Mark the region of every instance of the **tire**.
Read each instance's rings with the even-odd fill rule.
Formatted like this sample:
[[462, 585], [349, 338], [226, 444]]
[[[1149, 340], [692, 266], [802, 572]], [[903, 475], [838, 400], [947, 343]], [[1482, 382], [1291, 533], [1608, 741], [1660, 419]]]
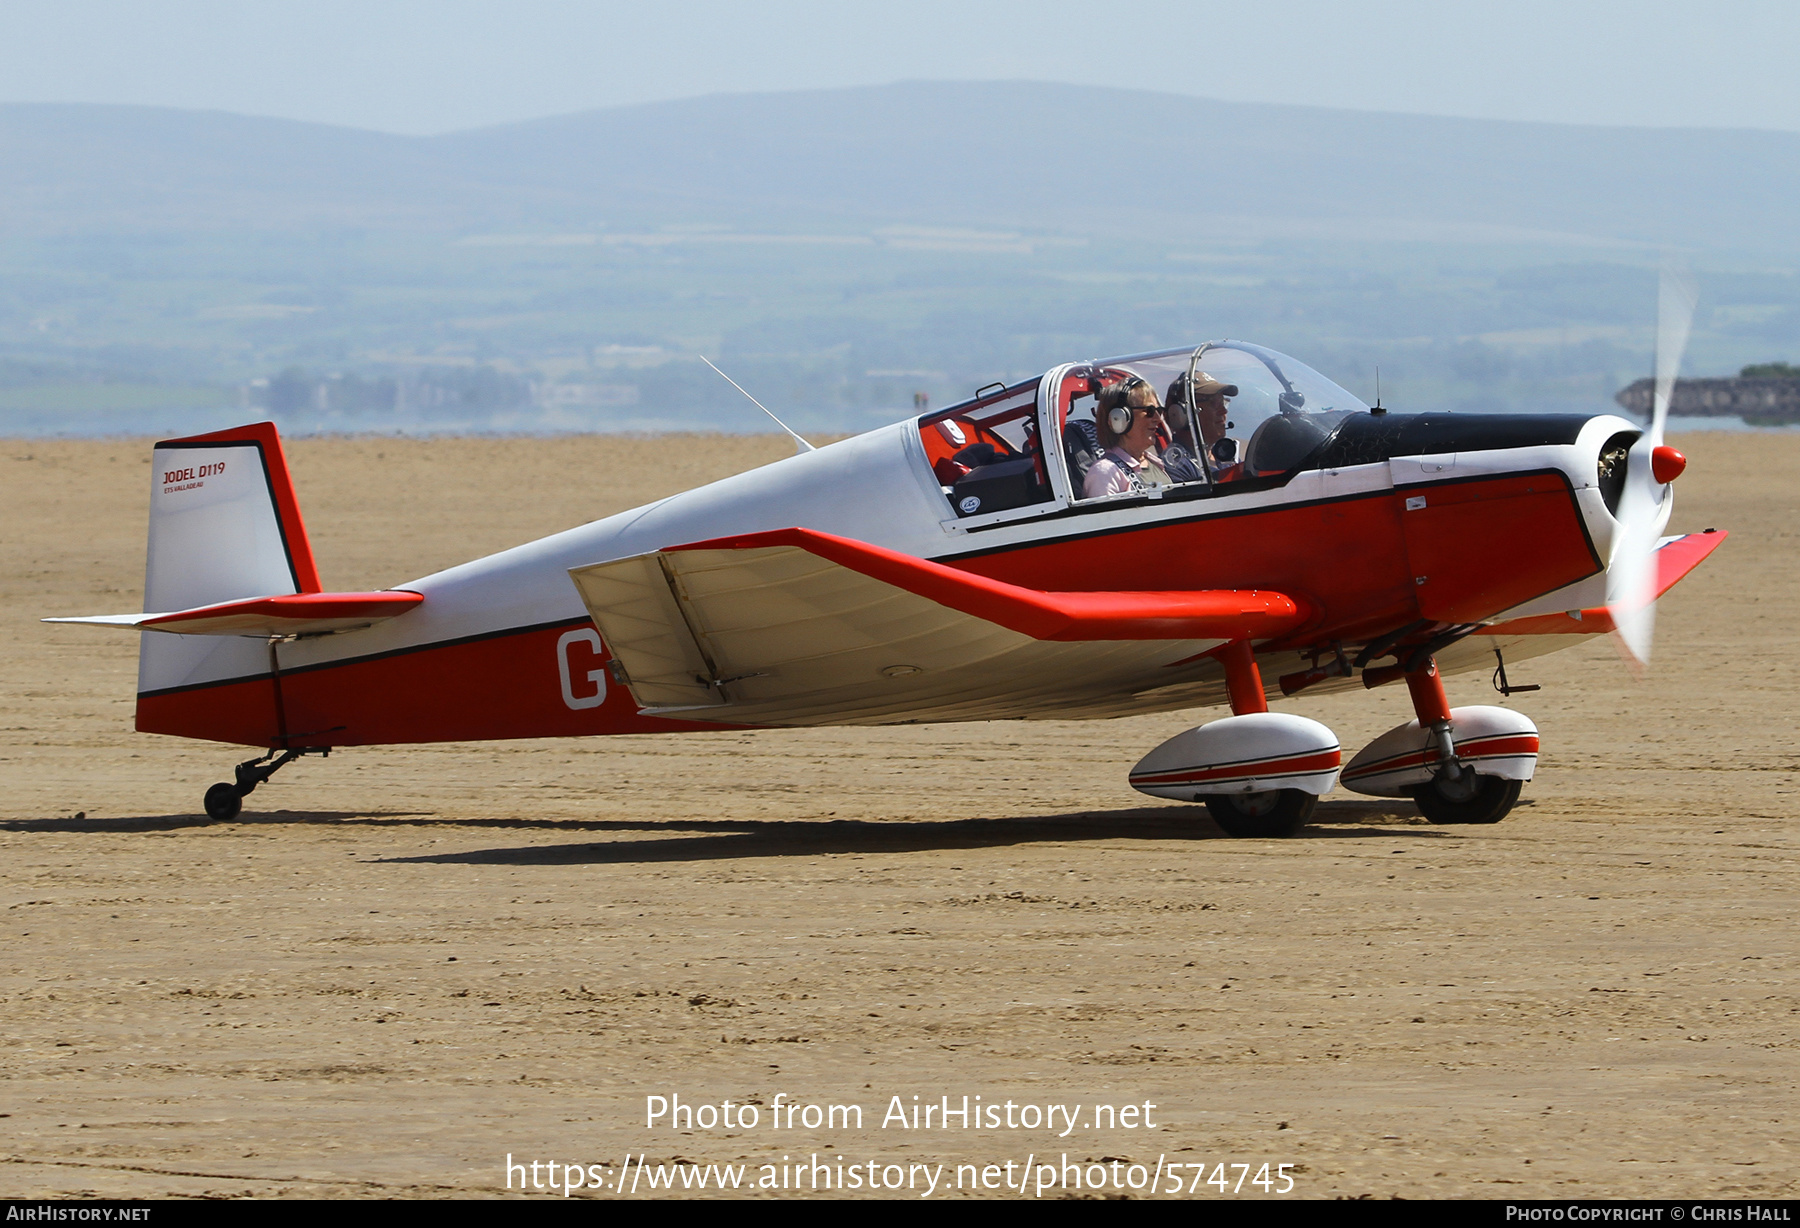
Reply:
[[203, 803], [206, 814], [211, 818], [218, 821], [229, 821], [235, 819], [242, 810], [242, 798], [235, 785], [221, 782], [210, 787], [205, 793]]
[[1506, 817], [1519, 798], [1523, 782], [1490, 776], [1480, 776], [1474, 794], [1464, 799], [1450, 799], [1434, 781], [1413, 791], [1413, 798], [1426, 818], [1434, 824], [1493, 824]]
[[1290, 836], [1306, 823], [1313, 812], [1317, 799], [1315, 795], [1296, 789], [1241, 794], [1206, 795], [1203, 799], [1214, 821], [1230, 836], [1240, 838], [1274, 838]]

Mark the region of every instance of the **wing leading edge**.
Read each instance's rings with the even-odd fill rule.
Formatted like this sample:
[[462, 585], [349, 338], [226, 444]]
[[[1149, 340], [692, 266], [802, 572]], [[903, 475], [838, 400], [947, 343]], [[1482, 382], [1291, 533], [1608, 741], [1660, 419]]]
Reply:
[[1312, 612], [1289, 595], [1253, 590], [1162, 592], [1049, 592], [1027, 589], [834, 535], [796, 528], [699, 542], [571, 570], [575, 583], [639, 704], [649, 713], [680, 711], [691, 718], [793, 724], [1113, 715], [1167, 706], [1170, 688], [1188, 688], [1201, 703], [1219, 686], [1217, 665], [1200, 655], [1229, 640], [1274, 638], [1305, 624]]

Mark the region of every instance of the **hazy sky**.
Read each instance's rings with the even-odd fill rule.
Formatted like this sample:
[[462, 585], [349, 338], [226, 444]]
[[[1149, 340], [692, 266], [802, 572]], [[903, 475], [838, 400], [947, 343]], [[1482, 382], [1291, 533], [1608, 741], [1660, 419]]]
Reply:
[[218, 109], [412, 133], [432, 133], [594, 108], [719, 92], [791, 90], [921, 79], [1039, 79], [1188, 93], [1226, 99], [1501, 118], [1653, 126], [1727, 126], [1800, 130], [1800, 0], [1371, 0], [1190, 0], [1186, 3], [968, 0], [875, 3], [504, 0], [0, 0], [0, 101], [85, 101]]

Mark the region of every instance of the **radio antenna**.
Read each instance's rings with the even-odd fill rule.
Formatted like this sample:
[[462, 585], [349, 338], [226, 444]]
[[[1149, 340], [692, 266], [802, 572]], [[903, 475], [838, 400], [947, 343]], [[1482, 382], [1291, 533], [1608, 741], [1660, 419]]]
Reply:
[[1372, 414], [1381, 415], [1387, 412], [1381, 401], [1379, 367], [1378, 364], [1375, 368], [1375, 388], [1377, 395], [1376, 403], [1371, 410]]
[[752, 402], [794, 440], [796, 445], [796, 455], [817, 450], [815, 446], [791, 429], [734, 380], [703, 355], [699, 355], [704, 363], [712, 369]]

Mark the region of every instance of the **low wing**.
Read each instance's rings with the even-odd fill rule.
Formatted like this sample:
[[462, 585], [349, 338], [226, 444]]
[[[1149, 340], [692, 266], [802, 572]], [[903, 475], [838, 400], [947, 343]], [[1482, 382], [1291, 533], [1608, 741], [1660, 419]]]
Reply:
[[403, 614], [423, 602], [421, 593], [394, 591], [346, 593], [304, 593], [242, 599], [171, 612], [42, 619], [49, 623], [71, 623], [195, 635], [244, 636], [312, 635], [356, 629]]
[[[1656, 573], [1655, 596], [1659, 598], [1695, 568], [1719, 546], [1729, 534], [1721, 529], [1664, 538], [1660, 541], [1653, 556]], [[1482, 634], [1492, 636], [1538, 635], [1588, 635], [1606, 633], [1615, 629], [1612, 617], [1605, 606], [1580, 610], [1529, 616], [1497, 623], [1483, 629]]]
[[1305, 622], [1311, 613], [1284, 594], [1255, 591], [1063, 593], [1026, 589], [841, 537], [800, 528], [690, 544], [570, 571], [638, 703], [651, 713], [681, 712], [691, 719], [798, 724], [1112, 715], [1167, 706], [1171, 688], [1191, 689], [1198, 704], [1223, 691], [1217, 665], [1200, 654], [1231, 639], [1281, 636]]

